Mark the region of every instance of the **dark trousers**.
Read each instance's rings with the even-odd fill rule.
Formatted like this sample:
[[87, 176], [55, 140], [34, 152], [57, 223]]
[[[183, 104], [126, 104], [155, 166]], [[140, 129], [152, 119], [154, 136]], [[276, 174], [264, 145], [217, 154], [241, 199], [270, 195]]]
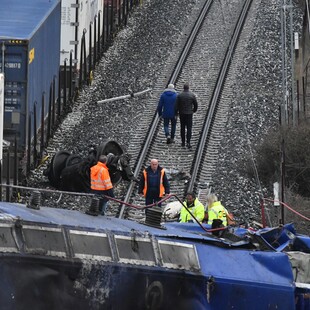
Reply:
[[192, 133], [192, 124], [193, 114], [180, 114], [180, 122], [181, 128], [180, 132], [182, 143], [183, 144], [185, 144], [185, 130], [186, 132], [186, 143], [189, 144], [190, 144]]
[[106, 211], [106, 210], [108, 203], [109, 199], [105, 197], [102, 196], [104, 195], [115, 198], [113, 189], [110, 189], [108, 190], [103, 191], [95, 190], [90, 191], [95, 194], [99, 200], [99, 211], [103, 216]]
[[[146, 207], [148, 205], [150, 205], [157, 202], [161, 200], [163, 198], [157, 197], [146, 197], [145, 200]], [[147, 213], [149, 209], [150, 208], [146, 208], [145, 210], [145, 214], [147, 214]], [[159, 206], [160, 207], [161, 207], [161, 203], [157, 205]]]
[[170, 136], [169, 125], [171, 122], [171, 139], [174, 139], [175, 135], [176, 127], [176, 117], [172, 118], [164, 118], [164, 129], [165, 135], [166, 137]]

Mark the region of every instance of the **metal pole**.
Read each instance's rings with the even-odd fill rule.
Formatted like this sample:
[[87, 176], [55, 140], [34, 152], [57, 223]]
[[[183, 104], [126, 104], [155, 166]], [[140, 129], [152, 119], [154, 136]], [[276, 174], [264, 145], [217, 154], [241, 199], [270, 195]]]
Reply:
[[4, 111], [4, 74], [2, 73], [0, 73], [0, 162], [2, 162], [3, 156], [3, 137]]
[[72, 95], [73, 91], [72, 93], [73, 81], [72, 75], [73, 69], [73, 64], [72, 49], [70, 52], [70, 56], [69, 73], [69, 100], [71, 104], [72, 100]]
[[18, 149], [17, 138], [17, 134], [15, 134], [14, 143], [14, 175], [13, 184], [16, 185], [18, 184], [18, 171], [19, 171], [18, 167], [19, 163], [18, 156]]
[[1, 72], [4, 73], [5, 57], [4, 59], [5, 55], [5, 45], [3, 41], [2, 44], [2, 63]]
[[[284, 138], [282, 139], [281, 150], [281, 203], [285, 202], [285, 145]], [[283, 204], [281, 204], [281, 212], [280, 223], [278, 224], [284, 224], [285, 218], [284, 208]]]
[[306, 0], [307, 13], [308, 27], [308, 32], [310, 35], [310, 25], [309, 20], [310, 22], [309, 6], [309, 2], [310, 1]]
[[284, 28], [285, 23], [284, 18], [284, 5], [282, 2], [280, 10], [281, 24], [281, 42], [282, 62], [282, 89], [283, 101], [281, 107], [281, 121], [282, 125], [286, 124], [286, 108], [287, 110], [286, 101], [286, 78], [285, 69], [286, 65], [285, 60], [285, 41]]
[[296, 83], [296, 88], [297, 94], [296, 99], [297, 115], [297, 125], [299, 124], [300, 118], [300, 101], [299, 97], [300, 99], [299, 86], [299, 81], [297, 78]]
[[[0, 161], [0, 182], [1, 180], [0, 184], [3, 184], [2, 183], [2, 161]], [[3, 195], [2, 190], [2, 186], [0, 185], [0, 201], [2, 201], [2, 193]]]
[[262, 197], [260, 199], [261, 212], [262, 222], [263, 228], [267, 227], [266, 226], [265, 210], [264, 201]]
[[37, 114], [36, 109], [37, 103], [35, 100], [33, 108], [33, 123], [34, 123], [33, 127], [34, 131], [33, 144], [33, 155], [35, 168], [38, 162], [37, 145]]
[[94, 62], [93, 60], [94, 66], [97, 62], [97, 15], [95, 15], [94, 20], [94, 50], [93, 48], [94, 54]]
[[[7, 159], [6, 176], [6, 183], [9, 187], [10, 183], [10, 147], [8, 147], [7, 152]], [[10, 189], [8, 186], [6, 189], [6, 201], [9, 202], [10, 202]]]
[[290, 6], [289, 4], [290, 10], [290, 27], [291, 47], [291, 83], [292, 101], [293, 121], [293, 126], [296, 126], [297, 124], [297, 112], [295, 90], [295, 65], [294, 42], [293, 23], [293, 9], [292, 0], [290, 0]]

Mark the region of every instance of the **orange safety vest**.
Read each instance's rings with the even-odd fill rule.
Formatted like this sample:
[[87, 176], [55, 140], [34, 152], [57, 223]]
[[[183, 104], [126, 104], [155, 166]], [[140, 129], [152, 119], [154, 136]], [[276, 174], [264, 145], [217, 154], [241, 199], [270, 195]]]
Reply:
[[[165, 172], [163, 168], [161, 171], [160, 179], [159, 190], [159, 197], [163, 197], [165, 192], [165, 189], [163, 184], [164, 172]], [[144, 179], [144, 186], [143, 193], [145, 197], [146, 195], [148, 186], [147, 183], [147, 174], [146, 170], [143, 171]]]
[[98, 162], [95, 166], [91, 167], [91, 189], [94, 190], [108, 190], [112, 188], [113, 188], [108, 169], [105, 163]]

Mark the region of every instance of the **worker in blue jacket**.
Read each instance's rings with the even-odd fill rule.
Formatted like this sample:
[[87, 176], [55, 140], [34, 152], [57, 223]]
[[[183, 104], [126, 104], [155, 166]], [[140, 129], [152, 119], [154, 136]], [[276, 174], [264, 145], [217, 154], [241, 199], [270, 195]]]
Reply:
[[[165, 89], [163, 93], [162, 93], [159, 101], [157, 110], [159, 117], [163, 116], [164, 124], [164, 129], [165, 135], [167, 139], [167, 144], [174, 143], [175, 132], [176, 130], [176, 126], [177, 120], [176, 122], [175, 108], [175, 104], [177, 96], [177, 93], [175, 89], [173, 84], [169, 84], [167, 89]], [[171, 133], [169, 128], [171, 122]]]

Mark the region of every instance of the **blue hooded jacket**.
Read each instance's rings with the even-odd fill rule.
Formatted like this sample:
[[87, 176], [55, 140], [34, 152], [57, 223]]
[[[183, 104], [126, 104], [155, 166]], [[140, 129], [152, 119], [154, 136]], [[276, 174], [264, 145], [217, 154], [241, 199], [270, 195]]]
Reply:
[[175, 104], [177, 96], [177, 92], [173, 89], [168, 88], [164, 90], [164, 91], [161, 95], [158, 105], [157, 111], [159, 116], [161, 116], [164, 118], [171, 118], [175, 117]]

